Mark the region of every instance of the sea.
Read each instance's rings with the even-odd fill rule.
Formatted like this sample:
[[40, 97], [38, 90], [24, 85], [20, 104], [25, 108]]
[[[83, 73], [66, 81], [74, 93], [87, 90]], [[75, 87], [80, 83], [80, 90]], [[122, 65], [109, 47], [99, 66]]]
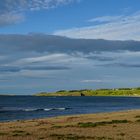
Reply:
[[3, 122], [9, 121], [24, 120], [33, 119], [44, 118], [62, 116], [68, 115], [83, 114], [97, 113], [110, 112], [127, 110], [136, 109], [140, 109], [140, 98], [138, 97], [103, 97], [105, 96], [97, 97], [99, 96], [91, 97], [85, 97], [87, 96], [79, 97], [48, 97], [28, 96], [0, 96], [0, 121]]

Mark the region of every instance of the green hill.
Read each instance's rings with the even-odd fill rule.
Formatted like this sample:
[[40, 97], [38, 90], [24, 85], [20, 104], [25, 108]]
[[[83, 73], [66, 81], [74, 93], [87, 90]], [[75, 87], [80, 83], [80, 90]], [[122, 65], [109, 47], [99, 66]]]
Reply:
[[38, 93], [34, 95], [37, 96], [140, 96], [140, 88], [120, 88], [116, 89], [103, 89], [91, 90], [87, 89], [81, 90], [69, 90], [71, 91], [63, 90], [59, 91], [50, 93], [44, 92]]

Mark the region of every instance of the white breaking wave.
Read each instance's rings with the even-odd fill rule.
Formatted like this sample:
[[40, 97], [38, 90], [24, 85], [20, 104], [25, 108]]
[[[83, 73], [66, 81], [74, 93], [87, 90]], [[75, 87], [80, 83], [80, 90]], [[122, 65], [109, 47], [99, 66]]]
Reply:
[[30, 112], [41, 111], [48, 111], [59, 110], [61, 111], [69, 109], [71, 108], [28, 108], [24, 109], [16, 108], [4, 108], [6, 109], [2, 108], [4, 109], [0, 109], [0, 112], [8, 112], [15, 111], [13, 112], [20, 111]]

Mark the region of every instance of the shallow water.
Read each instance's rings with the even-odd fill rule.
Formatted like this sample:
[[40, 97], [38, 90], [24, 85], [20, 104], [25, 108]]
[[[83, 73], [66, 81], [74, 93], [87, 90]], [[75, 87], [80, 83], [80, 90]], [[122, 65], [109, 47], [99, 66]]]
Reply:
[[46, 97], [26, 96], [0, 96], [0, 121], [9, 121], [18, 120], [31, 119], [38, 118], [51, 117], [64, 115], [81, 114], [93, 113], [102, 112], [108, 112], [125, 110], [134, 109], [140, 109], [140, 98], [138, 97]]

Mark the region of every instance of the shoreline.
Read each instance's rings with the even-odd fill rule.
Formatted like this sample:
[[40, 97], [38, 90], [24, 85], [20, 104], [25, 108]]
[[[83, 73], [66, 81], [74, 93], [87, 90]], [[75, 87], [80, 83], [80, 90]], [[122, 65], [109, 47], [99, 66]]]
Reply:
[[4, 97], [8, 96], [9, 97], [14, 97], [15, 96], [19, 97], [24, 96], [24, 97], [28, 96], [35, 97], [140, 97], [140, 95], [99, 95], [85, 96], [75, 96], [77, 95], [73, 96], [69, 95], [70, 96], [66, 95], [61, 95], [63, 96], [54, 95], [56, 96], [52, 95], [43, 96], [41, 95], [0, 95], [0, 97], [3, 96]]
[[52, 117], [40, 119], [25, 120], [8, 122], [0, 122], [0, 140], [8, 140], [6, 139], [15, 140], [22, 139], [26, 140], [27, 139], [34, 140], [45, 139], [49, 140], [66, 139], [82, 140], [85, 139], [90, 140], [94, 139], [101, 140], [106, 140], [110, 139], [115, 140], [119, 139], [126, 140], [130, 140], [132, 139], [139, 140], [140, 134], [140, 110], [136, 109], [136, 110], [117, 111], [113, 112], [99, 113], [90, 114], [72, 115], [64, 116]]
[[49, 117], [36, 118], [26, 119], [20, 119], [14, 120], [0, 121], [0, 125], [2, 123], [12, 123], [21, 122], [24, 121], [22, 122], [26, 121], [39, 120], [53, 119], [58, 118], [76, 117], [84, 116], [95, 115], [106, 114], [110, 114], [115, 113], [113, 114], [127, 112], [136, 111], [140, 111], [140, 109], [130, 109], [126, 110], [128, 109], [124, 110], [112, 111], [98, 112], [92, 113], [78, 114], [72, 114], [66, 115], [68, 114], [64, 115], [61, 115]]

